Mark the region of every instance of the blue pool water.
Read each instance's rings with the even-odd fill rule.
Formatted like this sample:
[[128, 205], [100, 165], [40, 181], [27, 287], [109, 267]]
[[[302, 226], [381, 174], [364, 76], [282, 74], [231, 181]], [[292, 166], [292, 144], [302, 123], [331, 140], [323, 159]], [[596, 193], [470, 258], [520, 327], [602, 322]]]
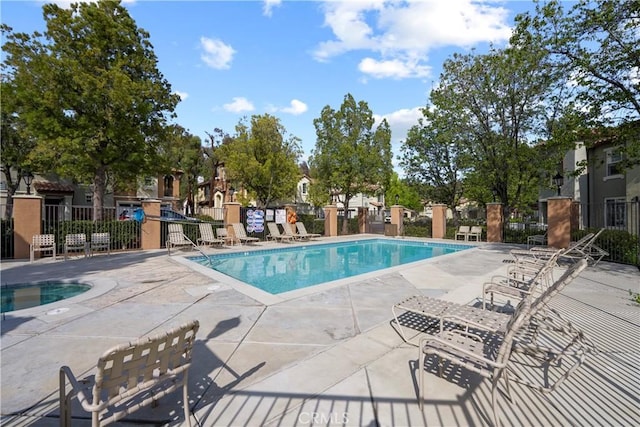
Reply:
[[[312, 245], [296, 244], [286, 248], [215, 255], [209, 257], [214, 270], [220, 272], [272, 294], [277, 294], [392, 267], [455, 252], [474, 247], [469, 245], [450, 244], [384, 239], [359, 240], [358, 241]], [[188, 258], [204, 266], [211, 266], [205, 257]]]
[[89, 290], [91, 286], [86, 284], [76, 283], [45, 282], [41, 283], [34, 283], [10, 285], [4, 285], [0, 288], [1, 308], [1, 313], [49, 304], [58, 301], [76, 296]]

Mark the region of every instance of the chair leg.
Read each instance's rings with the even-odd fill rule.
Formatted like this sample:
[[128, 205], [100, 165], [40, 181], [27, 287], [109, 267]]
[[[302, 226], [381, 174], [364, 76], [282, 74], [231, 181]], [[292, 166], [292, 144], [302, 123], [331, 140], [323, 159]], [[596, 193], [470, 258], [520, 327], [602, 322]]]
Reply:
[[493, 378], [492, 385], [492, 403], [493, 419], [493, 423], [495, 427], [499, 427], [499, 419], [497, 413], [497, 387], [502, 370]]
[[424, 381], [424, 366], [425, 356], [421, 346], [419, 346], [419, 353], [418, 364], [417, 368], [419, 377], [418, 388], [418, 399], [419, 407], [422, 411], [423, 407]]
[[183, 405], [184, 411], [185, 421], [188, 427], [191, 427], [191, 417], [189, 405], [188, 390], [188, 372], [185, 372], [183, 382], [184, 380], [183, 391]]

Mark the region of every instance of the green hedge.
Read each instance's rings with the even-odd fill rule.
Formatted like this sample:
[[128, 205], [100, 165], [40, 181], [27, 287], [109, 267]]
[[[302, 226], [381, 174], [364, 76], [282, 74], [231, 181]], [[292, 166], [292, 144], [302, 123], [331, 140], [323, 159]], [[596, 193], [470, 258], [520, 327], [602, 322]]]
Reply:
[[141, 225], [136, 221], [106, 221], [96, 222], [88, 220], [80, 220], [76, 221], [63, 221], [48, 225], [45, 223], [43, 229], [43, 234], [54, 234], [57, 243], [58, 249], [61, 253], [64, 247], [65, 237], [68, 234], [75, 234], [84, 233], [89, 241], [92, 233], [99, 233], [106, 232], [110, 233], [110, 243], [111, 249], [132, 249], [140, 247], [140, 241]]
[[[623, 230], [613, 230], [605, 229], [598, 237], [595, 242], [596, 245], [610, 254], [602, 260], [613, 262], [640, 266], [639, 254], [640, 248], [640, 237]], [[577, 241], [589, 233], [597, 233], [600, 229], [586, 229], [572, 232], [571, 237], [572, 241]]]

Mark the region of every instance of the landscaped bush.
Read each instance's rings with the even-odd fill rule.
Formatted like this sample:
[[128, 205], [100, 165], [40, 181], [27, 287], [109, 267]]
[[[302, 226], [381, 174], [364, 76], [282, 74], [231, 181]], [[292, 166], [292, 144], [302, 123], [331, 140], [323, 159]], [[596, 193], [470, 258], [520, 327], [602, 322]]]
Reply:
[[324, 235], [324, 231], [325, 221], [324, 219], [317, 219], [316, 214], [298, 214], [297, 219], [304, 224], [306, 229], [308, 233], [316, 234], [320, 234]]
[[65, 237], [68, 234], [77, 234], [84, 233], [89, 241], [92, 233], [99, 233], [106, 232], [110, 233], [110, 245], [112, 249], [123, 249], [140, 248], [140, 243], [139, 238], [141, 225], [136, 221], [106, 221], [96, 222], [88, 220], [80, 220], [76, 221], [62, 221], [58, 223], [53, 223], [47, 227], [46, 223], [42, 234], [54, 234], [59, 252], [62, 253], [64, 247]]
[[404, 236], [419, 237], [428, 238], [432, 236], [432, 220], [429, 218], [420, 218], [413, 222], [404, 222]]

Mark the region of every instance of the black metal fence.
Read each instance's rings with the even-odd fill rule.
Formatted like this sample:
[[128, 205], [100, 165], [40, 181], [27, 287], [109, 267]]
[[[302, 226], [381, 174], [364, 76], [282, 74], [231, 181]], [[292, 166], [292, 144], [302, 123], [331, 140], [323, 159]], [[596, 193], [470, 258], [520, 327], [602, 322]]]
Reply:
[[[108, 232], [110, 236], [111, 251], [141, 249], [141, 226], [139, 222], [132, 220], [119, 220], [116, 214], [116, 207], [104, 207], [99, 215], [94, 215], [94, 207], [76, 206], [69, 207], [62, 205], [44, 205], [43, 234], [54, 234], [58, 252], [62, 253], [66, 234], [84, 233], [90, 241], [91, 233], [99, 233]], [[101, 218], [96, 220], [93, 218]]]
[[[640, 266], [640, 203], [624, 201], [617, 199], [611, 199], [604, 203], [597, 204], [593, 203], [574, 203], [572, 210], [572, 222], [575, 227], [570, 238], [574, 241], [578, 240], [585, 234], [603, 229], [595, 244], [611, 254], [603, 260], [620, 263], [636, 265]], [[503, 232], [504, 242], [526, 244], [528, 236], [544, 234], [547, 228], [546, 224], [527, 222], [520, 222], [506, 221]]]

